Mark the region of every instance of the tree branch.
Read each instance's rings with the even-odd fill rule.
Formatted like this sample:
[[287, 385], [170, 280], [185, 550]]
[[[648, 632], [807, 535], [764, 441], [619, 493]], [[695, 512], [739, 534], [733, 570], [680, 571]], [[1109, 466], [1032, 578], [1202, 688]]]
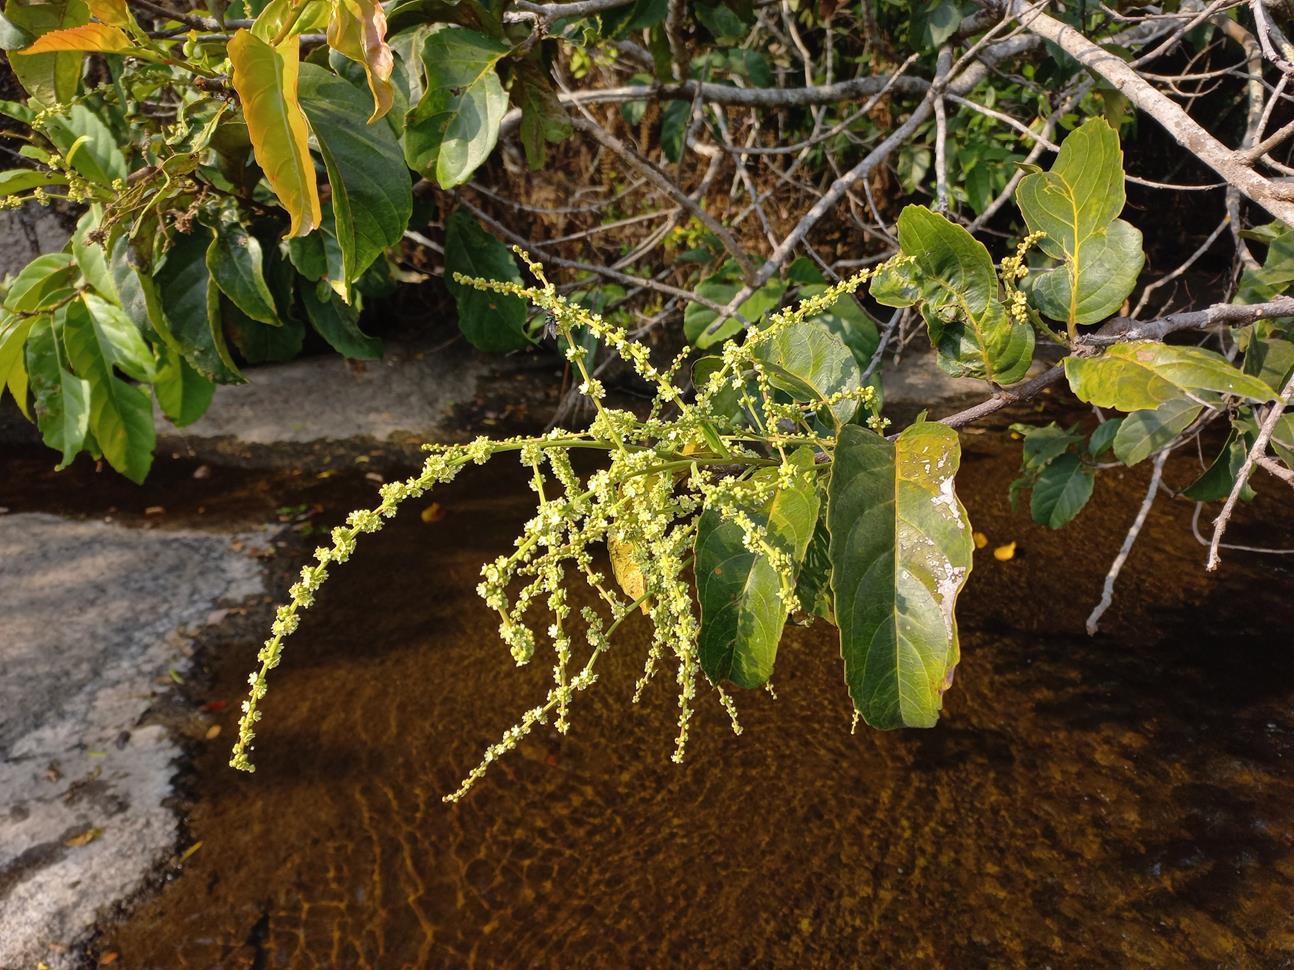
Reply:
[[1022, 0], [1010, 0], [1009, 10], [1026, 30], [1062, 49], [1086, 68], [1106, 80], [1141, 110], [1158, 122], [1177, 143], [1191, 152], [1247, 197], [1287, 224], [1294, 225], [1294, 202], [1290, 201], [1289, 190], [1259, 175], [1246, 164], [1241, 154], [1226, 147], [1190, 117], [1185, 110], [1155, 88], [1120, 57], [1087, 39], [1081, 32], [1042, 12]]
[[1205, 330], [1224, 326], [1235, 327], [1249, 325], [1259, 320], [1294, 317], [1294, 296], [1284, 296], [1259, 304], [1216, 304], [1201, 310], [1179, 312], [1151, 321], [1139, 322], [1120, 317], [1107, 322], [1098, 333], [1081, 336], [1082, 343], [1096, 347], [1104, 347], [1131, 340], [1162, 340], [1173, 333], [1185, 330]]
[[1211, 572], [1216, 570], [1220, 564], [1219, 550], [1222, 537], [1228, 525], [1235, 506], [1258, 459], [1263, 456], [1278, 421], [1294, 394], [1294, 375], [1290, 376], [1276, 402], [1271, 406], [1260, 427], [1259, 432], [1238, 473], [1235, 482], [1222, 510], [1214, 522], [1214, 530], [1209, 549], [1206, 569]]

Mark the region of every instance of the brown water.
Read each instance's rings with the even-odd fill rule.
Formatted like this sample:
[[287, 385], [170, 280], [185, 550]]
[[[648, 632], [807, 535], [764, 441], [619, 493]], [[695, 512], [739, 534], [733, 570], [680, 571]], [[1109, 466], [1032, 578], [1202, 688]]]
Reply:
[[[638, 708], [627, 704], [642, 660], [644, 629], [631, 628], [594, 689], [578, 701], [568, 739], [544, 730], [495, 768], [461, 805], [439, 801], [519, 713], [543, 694], [547, 665], [516, 671], [473, 592], [479, 562], [505, 549], [526, 509], [520, 477], [487, 469], [439, 496], [447, 516], [430, 526], [411, 513], [360, 549], [298, 632], [273, 680], [253, 778], [224, 767], [242, 682], [257, 647], [250, 637], [213, 658], [209, 697], [230, 702], [214, 719], [225, 732], [197, 753], [185, 818], [188, 841], [203, 845], [161, 890], [103, 933], [96, 948], [128, 968], [1024, 966], [1294, 967], [1294, 562], [1230, 553], [1219, 577], [1206, 577], [1185, 502], [1160, 501], [1125, 572], [1103, 635], [1087, 639], [1082, 624], [1143, 491], [1148, 468], [1103, 474], [1094, 505], [1068, 530], [1053, 534], [1008, 511], [1005, 494], [1019, 448], [998, 431], [968, 437], [960, 490], [977, 529], [1020, 546], [1010, 563], [981, 552], [961, 604], [963, 661], [938, 729], [852, 735], [833, 631], [821, 626], [790, 634], [778, 659], [776, 701], [760, 693], [739, 697], [746, 734], [734, 738], [717, 703], [704, 704], [684, 767], [670, 764], [675, 698], [661, 677]], [[362, 482], [276, 481], [277, 496], [241, 477], [245, 513], [291, 502], [294, 487], [343, 514]], [[1286, 500], [1273, 482], [1235, 528], [1236, 541], [1294, 540]], [[1170, 463], [1166, 481], [1181, 487], [1193, 471]]]

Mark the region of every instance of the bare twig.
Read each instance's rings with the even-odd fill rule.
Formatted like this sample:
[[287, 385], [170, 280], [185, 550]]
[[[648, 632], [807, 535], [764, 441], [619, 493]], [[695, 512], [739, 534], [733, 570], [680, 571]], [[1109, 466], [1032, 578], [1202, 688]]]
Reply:
[[1091, 612], [1086, 622], [1086, 630], [1089, 636], [1094, 636], [1098, 631], [1099, 620], [1112, 603], [1115, 583], [1143, 527], [1158, 492], [1164, 465], [1170, 453], [1170, 449], [1165, 448], [1158, 453], [1153, 463], [1150, 483], [1137, 515], [1123, 542], [1121, 547], [1105, 577], [1101, 599]]
[[1046, 388], [1059, 381], [1064, 375], [1063, 364], [1057, 364], [1042, 374], [1011, 389], [1000, 389], [988, 400], [947, 417], [940, 419], [940, 422], [953, 428], [959, 428], [976, 421], [1010, 405], [1031, 399], [1041, 393]]
[[1211, 572], [1216, 570], [1220, 564], [1219, 546], [1237, 502], [1259, 457], [1263, 456], [1277, 423], [1294, 394], [1294, 375], [1290, 376], [1277, 400], [1269, 409], [1263, 420], [1256, 438], [1236, 476], [1236, 480], [1220, 513], [1214, 521], [1214, 529], [1205, 569]]

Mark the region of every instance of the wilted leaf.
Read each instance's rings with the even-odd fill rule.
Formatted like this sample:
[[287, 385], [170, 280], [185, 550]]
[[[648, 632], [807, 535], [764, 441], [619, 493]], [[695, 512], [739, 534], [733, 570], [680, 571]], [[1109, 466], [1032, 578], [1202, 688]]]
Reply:
[[386, 115], [394, 102], [394, 90], [391, 80], [395, 57], [386, 42], [387, 23], [383, 5], [375, 0], [333, 0], [331, 17], [327, 30], [327, 40], [332, 49], [363, 66], [373, 101], [373, 107], [367, 121], [371, 124]]
[[93, 841], [102, 835], [102, 830], [96, 827], [92, 827], [76, 835], [64, 840], [64, 845], [68, 847], [81, 847], [86, 845]]
[[960, 456], [957, 433], [943, 424], [919, 421], [891, 440], [853, 424], [840, 432], [833, 459], [828, 499], [832, 585], [847, 686], [857, 710], [875, 728], [934, 725], [959, 657], [954, 605], [971, 567], [973, 541], [966, 514], [952, 487]]
[[646, 580], [634, 557], [634, 545], [609, 536], [607, 542], [608, 552], [614, 578], [622, 591], [633, 601], [641, 599], [646, 592]]

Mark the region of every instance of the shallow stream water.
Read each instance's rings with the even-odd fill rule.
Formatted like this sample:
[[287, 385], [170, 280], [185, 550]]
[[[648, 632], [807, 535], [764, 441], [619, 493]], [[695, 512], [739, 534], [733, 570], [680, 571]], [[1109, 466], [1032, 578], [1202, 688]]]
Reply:
[[[227, 770], [228, 741], [258, 641], [249, 634], [208, 657], [222, 738], [201, 745], [186, 783], [185, 840], [202, 846], [127, 917], [105, 927], [95, 947], [128, 968], [715, 967], [1294, 967], [1294, 558], [1229, 553], [1219, 576], [1206, 576], [1186, 501], [1160, 500], [1124, 573], [1101, 635], [1088, 639], [1082, 624], [1145, 488], [1149, 467], [1102, 473], [1093, 505], [1068, 529], [1053, 534], [1008, 509], [1005, 490], [1018, 461], [1018, 444], [994, 430], [967, 436], [959, 492], [991, 546], [979, 553], [960, 608], [963, 659], [940, 726], [928, 731], [853, 734], [833, 631], [821, 625], [788, 634], [777, 662], [776, 693], [739, 696], [744, 735], [734, 738], [716, 701], [703, 702], [683, 767], [670, 764], [676, 700], [668, 677], [659, 677], [637, 708], [629, 702], [645, 649], [645, 628], [635, 622], [574, 710], [568, 738], [541, 729], [454, 807], [439, 800], [545, 689], [547, 663], [515, 669], [474, 589], [480, 563], [506, 549], [528, 507], [523, 479], [510, 468], [484, 469], [437, 496], [445, 516], [425, 524], [413, 507], [336, 574], [273, 674], [253, 777]], [[247, 472], [228, 472], [223, 491], [204, 480], [205, 515], [261, 514], [302, 494], [336, 520], [372, 486], [352, 479], [259, 485]], [[1286, 499], [1273, 480], [1238, 522], [1233, 537], [1265, 545], [1294, 540]], [[1186, 459], [1169, 463], [1166, 482], [1180, 488], [1194, 475]], [[1001, 563], [989, 551], [1014, 539], [1017, 556]], [[40, 504], [58, 505], [56, 484]]]

